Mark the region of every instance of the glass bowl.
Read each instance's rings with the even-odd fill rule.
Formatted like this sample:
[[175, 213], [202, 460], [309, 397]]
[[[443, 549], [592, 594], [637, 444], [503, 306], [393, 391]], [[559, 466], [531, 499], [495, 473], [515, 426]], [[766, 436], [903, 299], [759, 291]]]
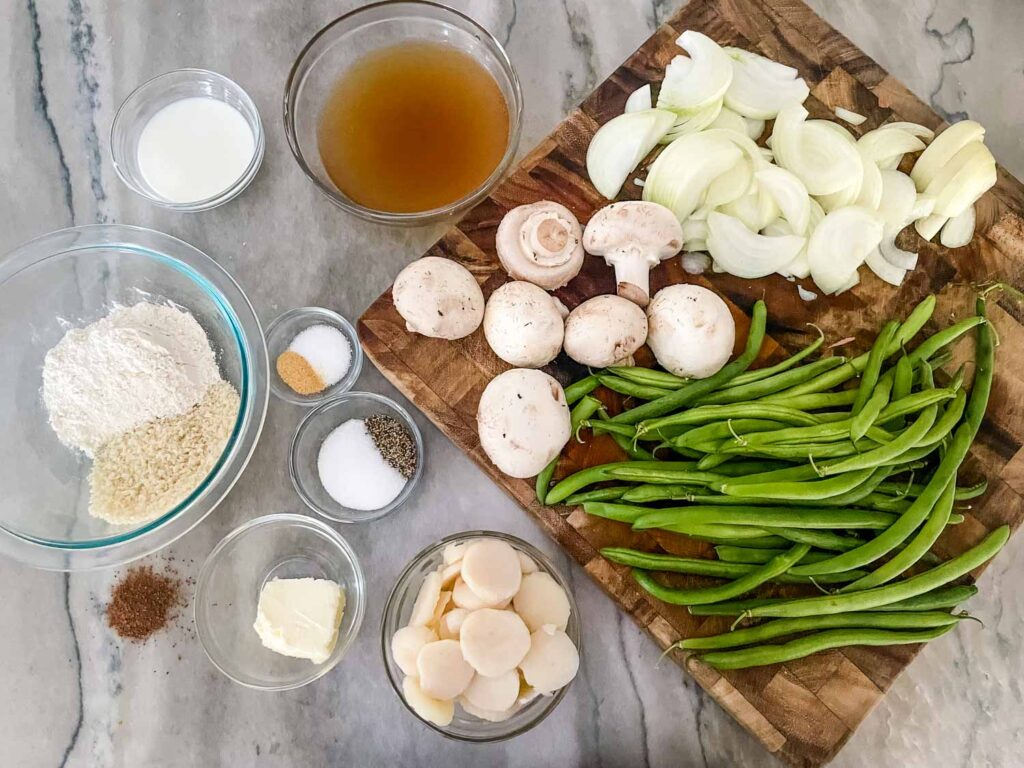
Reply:
[[[320, 30], [301, 51], [289, 74], [284, 97], [284, 122], [289, 145], [301, 169], [335, 205], [361, 218], [383, 224], [411, 226], [447, 220], [470, 208], [486, 197], [502, 177], [514, 158], [520, 137], [523, 104], [519, 80], [503, 47], [489, 32], [467, 16], [448, 7], [423, 0], [407, 0], [366, 5], [338, 18]], [[327, 174], [320, 157], [317, 139], [317, 128], [325, 101], [338, 77], [355, 62], [371, 51], [409, 41], [427, 41], [453, 46], [470, 55], [493, 76], [505, 100], [509, 116], [509, 132], [505, 152], [490, 176], [477, 188], [460, 199], [442, 207], [414, 213], [385, 212], [360, 205], [340, 191]]]
[[[318, 514], [332, 521], [344, 523], [358, 523], [379, 519], [403, 505], [410, 497], [422, 476], [424, 463], [424, 445], [420, 431], [408, 412], [393, 400], [378, 394], [363, 392], [349, 392], [326, 402], [308, 413], [298, 426], [291, 447], [289, 459], [289, 473], [295, 489], [305, 504]], [[362, 418], [381, 413], [393, 417], [405, 427], [415, 442], [417, 453], [417, 464], [414, 472], [396, 498], [385, 506], [374, 510], [358, 510], [342, 506], [331, 497], [320, 482], [317, 465], [320, 448], [325, 438], [342, 423], [354, 418]]]
[[[262, 331], [254, 310], [242, 290], [216, 262], [185, 242], [155, 231], [118, 225], [95, 225], [55, 231], [27, 243], [0, 260], [0, 345], [9, 368], [0, 381], [0, 489], [0, 554], [43, 569], [75, 571], [119, 565], [167, 545], [199, 523], [229, 491], [248, 462], [262, 427], [268, 399], [268, 363]], [[50, 426], [41, 392], [43, 363], [46, 353], [61, 340], [67, 330], [101, 319], [116, 305], [131, 305], [143, 300], [174, 303], [190, 311], [210, 339], [222, 376], [235, 387], [241, 400], [233, 431], [216, 466], [190, 496], [155, 520], [134, 527], [113, 525], [88, 514], [90, 459], [62, 444]]]
[[[113, 166], [119, 178], [133, 191], [156, 205], [183, 212], [192, 212], [212, 209], [233, 199], [245, 189], [258, 172], [265, 151], [265, 136], [257, 108], [251, 98], [238, 84], [224, 76], [207, 70], [188, 68], [164, 73], [142, 84], [127, 97], [116, 113], [111, 127], [110, 144]], [[185, 203], [170, 201], [155, 191], [142, 174], [137, 161], [137, 147], [143, 129], [155, 113], [169, 104], [184, 98], [201, 96], [215, 98], [235, 108], [244, 118], [253, 134], [255, 149], [253, 156], [245, 170], [228, 188], [209, 198]]]
[[401, 573], [384, 607], [381, 626], [381, 651], [389, 680], [394, 690], [409, 711], [432, 729], [451, 739], [469, 742], [491, 742], [505, 740], [526, 732], [538, 724], [554, 710], [562, 700], [572, 683], [565, 686], [550, 696], [541, 695], [524, 705], [508, 719], [501, 722], [489, 722], [466, 714], [461, 707], [456, 706], [454, 720], [447, 726], [440, 726], [422, 719], [406, 702], [402, 689], [403, 673], [392, 655], [391, 640], [396, 631], [407, 625], [416, 598], [425, 577], [443, 562], [443, 553], [446, 546], [479, 538], [495, 538], [506, 542], [535, 561], [539, 569], [549, 574], [565, 591], [570, 605], [570, 616], [565, 630], [582, 657], [581, 628], [578, 607], [567, 580], [550, 559], [539, 550], [523, 540], [508, 534], [493, 531], [477, 530], [453, 534], [419, 552]]
[[[307, 406], [314, 406], [350, 390], [360, 375], [363, 362], [363, 353], [354, 327], [342, 316], [332, 311], [317, 307], [305, 307], [291, 310], [276, 318], [267, 328], [266, 337], [269, 358], [271, 362], [270, 385], [274, 394], [286, 402]], [[351, 358], [349, 370], [339, 381], [320, 392], [312, 395], [303, 395], [296, 392], [283, 381], [276, 370], [276, 360], [288, 347], [295, 336], [307, 328], [316, 325], [327, 325], [337, 328], [346, 338], [351, 348]]]
[[[194, 616], [198, 637], [210, 661], [224, 674], [241, 685], [262, 690], [287, 690], [305, 685], [323, 676], [339, 662], [358, 633], [365, 611], [365, 579], [357, 557], [348, 542], [326, 524], [305, 515], [275, 514], [254, 519], [235, 529], [217, 544], [204, 563], [197, 582], [194, 607]], [[329, 658], [322, 664], [278, 654], [264, 647], [253, 626], [262, 587], [271, 578], [329, 578], [341, 586], [345, 595], [345, 606], [336, 644]]]

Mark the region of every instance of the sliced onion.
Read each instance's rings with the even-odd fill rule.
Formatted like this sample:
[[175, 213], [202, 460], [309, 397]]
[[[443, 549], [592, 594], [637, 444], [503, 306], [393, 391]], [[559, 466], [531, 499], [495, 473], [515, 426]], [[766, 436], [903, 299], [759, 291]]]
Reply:
[[720, 208], [721, 212], [739, 219], [749, 229], [755, 232], [762, 230], [764, 226], [779, 216], [781, 211], [775, 202], [773, 197], [760, 188], [756, 188], [736, 200]]
[[[687, 30], [677, 39], [677, 44], [689, 53], [690, 58], [675, 57], [667, 69], [658, 98], [657, 107], [669, 109], [685, 114], [692, 114], [723, 98], [733, 78], [732, 61], [719, 45], [706, 35], [692, 30]], [[688, 63], [678, 64], [680, 60]]]
[[681, 222], [689, 218], [701, 204], [707, 189], [714, 179], [734, 167], [742, 156], [740, 149], [725, 137], [733, 133], [726, 131], [713, 131], [685, 135], [671, 144], [655, 159], [648, 173], [642, 196], [644, 200], [660, 203], [674, 212]]
[[995, 159], [984, 144], [977, 142], [965, 145], [933, 178], [925, 191], [936, 196], [935, 213], [952, 218], [961, 214], [974, 204], [982, 195], [994, 186], [997, 180], [997, 173]]
[[711, 259], [708, 254], [700, 252], [683, 252], [681, 259], [681, 264], [683, 269], [687, 274], [696, 275], [702, 274], [710, 268], [711, 264]]
[[880, 126], [880, 129], [891, 129], [902, 130], [926, 141], [931, 141], [934, 137], [934, 131], [921, 124], [917, 123], [901, 121], [891, 122]]
[[851, 206], [830, 212], [812, 232], [808, 245], [808, 258], [812, 277], [817, 285], [826, 293], [833, 294], [846, 290], [852, 280], [856, 280], [857, 269], [865, 260], [868, 254], [877, 247], [884, 234], [884, 223], [880, 215], [862, 207]]
[[805, 186], [796, 175], [786, 169], [775, 166], [771, 166], [757, 172], [756, 177], [759, 187], [772, 197], [787, 221], [792, 225], [793, 233], [803, 235], [807, 234], [810, 217], [810, 199]]
[[942, 228], [949, 218], [938, 214], [932, 214], [916, 220], [915, 225], [915, 229], [923, 239], [930, 241]]
[[701, 239], [696, 239], [688, 242], [684, 242], [684, 250], [688, 252], [707, 252], [707, 248], [706, 241]]
[[726, 130], [730, 130], [743, 135], [748, 135], [747, 124], [746, 119], [741, 116], [729, 108], [723, 106], [719, 113], [709, 126], [711, 128], [717, 128]]
[[913, 208], [910, 214], [909, 219], [913, 221], [929, 216], [934, 213], [936, 199], [934, 196], [923, 194], [918, 194]]
[[745, 278], [756, 278], [769, 275], [791, 262], [803, 248], [806, 242], [805, 238], [793, 235], [772, 237], [761, 235], [747, 228], [739, 219], [717, 212], [712, 212], [708, 219], [707, 248], [717, 264], [730, 274]]
[[630, 94], [625, 103], [624, 112], [628, 113], [647, 110], [652, 108], [652, 100], [651, 85], [647, 84], [637, 89]]
[[837, 118], [843, 120], [851, 125], [858, 126], [864, 123], [867, 119], [865, 116], [843, 107], [837, 107], [834, 111]]
[[936, 137], [918, 159], [912, 170], [911, 175], [919, 191], [925, 191], [935, 177], [953, 158], [962, 149], [969, 144], [982, 141], [986, 131], [977, 121], [965, 120], [950, 126]]
[[940, 236], [940, 243], [947, 248], [957, 248], [967, 246], [971, 241], [975, 232], [976, 222], [976, 212], [973, 204], [959, 215], [949, 219], [942, 229]]
[[859, 196], [863, 179], [863, 175], [855, 179], [849, 186], [834, 193], [826, 195], [821, 195], [816, 198], [822, 206], [825, 211], [829, 212], [855, 204]]
[[722, 107], [722, 101], [718, 100], [704, 108], [690, 115], [679, 115], [670, 129], [659, 142], [663, 144], [668, 144], [684, 135], [701, 131], [710, 126], [717, 117]]
[[867, 265], [875, 275], [884, 281], [892, 285], [897, 286], [901, 285], [906, 275], [906, 270], [897, 267], [892, 264], [883, 257], [877, 248], [869, 253], [865, 261]]
[[899, 230], [912, 220], [920, 217], [912, 215], [917, 199], [916, 189], [910, 177], [902, 172], [891, 170], [880, 171], [882, 187], [882, 192], [877, 209], [885, 222], [886, 228]]
[[877, 164], [883, 162], [898, 165], [904, 154], [919, 151], [925, 148], [925, 144], [917, 137], [912, 134], [901, 129], [890, 127], [882, 127], [864, 134], [858, 141], [858, 145], [863, 155]]
[[690, 218], [681, 224], [684, 241], [702, 240], [706, 240], [709, 230], [707, 220], [699, 220]]
[[896, 238], [902, 228], [886, 230], [881, 241], [878, 246], [878, 251], [886, 261], [894, 266], [907, 271], [915, 269], [918, 262], [918, 253], [899, 248], [896, 244]]
[[797, 290], [799, 296], [802, 300], [806, 302], [814, 300], [817, 298], [817, 294], [798, 285]]
[[832, 121], [816, 119], [806, 121], [805, 125], [816, 125], [834, 132], [843, 138], [848, 142], [852, 144], [856, 144], [857, 140], [855, 136], [846, 128], [838, 123]]
[[603, 125], [593, 137], [588, 148], [586, 163], [590, 180], [599, 193], [610, 200], [616, 197], [626, 179], [674, 123], [676, 116], [672, 111], [656, 109], [621, 114]]
[[750, 191], [754, 180], [754, 176], [751, 159], [742, 156], [735, 166], [715, 179], [708, 187], [705, 199], [705, 205], [713, 209], [731, 203]]
[[863, 174], [861, 186], [855, 204], [865, 207], [871, 210], [878, 210], [881, 202], [883, 191], [883, 183], [881, 173], [877, 165], [868, 158], [858, 149], [861, 153]]
[[772, 147], [777, 163], [797, 175], [812, 195], [827, 195], [850, 187], [863, 173], [861, 158], [854, 145], [847, 141], [836, 131], [817, 124], [806, 124], [807, 110], [800, 105], [790, 105], [780, 111], [774, 126]]
[[802, 104], [809, 94], [809, 89], [796, 70], [777, 63], [755, 53], [736, 48], [727, 48], [727, 54], [732, 61], [733, 71], [732, 82], [725, 94], [725, 105], [742, 116], [763, 120], [774, 118], [782, 108], [792, 104]]
[[758, 140], [764, 132], [766, 121], [763, 119], [743, 117], [746, 127], [746, 133], [754, 141]]

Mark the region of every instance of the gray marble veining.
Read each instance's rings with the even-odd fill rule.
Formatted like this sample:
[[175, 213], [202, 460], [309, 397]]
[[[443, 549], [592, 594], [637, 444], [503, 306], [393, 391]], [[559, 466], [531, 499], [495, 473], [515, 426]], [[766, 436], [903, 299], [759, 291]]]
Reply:
[[[107, 629], [101, 612], [115, 573], [60, 576], [0, 562], [0, 651], [5, 659], [0, 700], [0, 762], [10, 766], [413, 765], [762, 766], [771, 762], [764, 750], [682, 672], [658, 661], [659, 650], [514, 505], [422, 417], [417, 416], [426, 436], [429, 469], [414, 503], [389, 519], [345, 530], [371, 576], [368, 613], [360, 638], [342, 665], [317, 684], [284, 694], [262, 694], [234, 686], [207, 662], [186, 621], [143, 646], [120, 643]], [[8, 150], [0, 156], [0, 253], [39, 233], [74, 224], [108, 221], [144, 225], [181, 237], [212, 255], [238, 278], [265, 322], [294, 305], [322, 304], [355, 318], [401, 268], [438, 236], [438, 229], [388, 230], [340, 214], [306, 181], [288, 153], [280, 120], [280, 95], [294, 54], [323, 23], [357, 4], [351, 0], [173, 3], [162, 0], [8, 0], [0, 9], [0, 136]], [[585, 623], [583, 672], [560, 708], [538, 728], [506, 744], [472, 747], [444, 740], [411, 719], [390, 689], [380, 669], [377, 635], [383, 598], [397, 572], [416, 550], [447, 533], [473, 527], [495, 527], [525, 537], [553, 555], [571, 575]], [[1024, 752], [1024, 698], [1017, 673], [1024, 654], [1024, 542], [1016, 540], [987, 573], [972, 607], [987, 627], [967, 626], [925, 650], [835, 760], [836, 766], [1013, 766]], [[970, 115], [988, 126], [988, 141], [1001, 163], [1024, 175], [1024, 140], [1017, 128], [1024, 115], [1024, 4], [1016, 0], [845, 0], [812, 0], [814, 8], [945, 116]], [[238, 80], [254, 98], [263, 116], [269, 145], [262, 171], [243, 197], [214, 211], [183, 216], [149, 206], [118, 182], [110, 164], [106, 138], [115, 109], [135, 84], [182, 65], [208, 67]], [[452, 0], [503, 39], [522, 79], [527, 107], [521, 150], [525, 152], [678, 6], [677, 0]], [[158, 557], [193, 575], [215, 542], [237, 524], [260, 513], [302, 509], [284, 470], [287, 445], [301, 410], [272, 399], [264, 433], [250, 467], [226, 502], [202, 525]], [[383, 378], [368, 367], [358, 387], [393, 394]]]

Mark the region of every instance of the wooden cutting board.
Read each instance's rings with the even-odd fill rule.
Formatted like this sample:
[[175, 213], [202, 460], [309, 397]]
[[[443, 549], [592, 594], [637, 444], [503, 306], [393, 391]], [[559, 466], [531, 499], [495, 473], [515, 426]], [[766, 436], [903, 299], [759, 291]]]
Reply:
[[[507, 280], [495, 256], [494, 239], [499, 220], [512, 207], [546, 198], [566, 204], [584, 224], [606, 201], [590, 186], [585, 169], [586, 148], [597, 127], [622, 112], [627, 94], [644, 83], [659, 81], [669, 60], [680, 52], [673, 42], [684, 29], [700, 30], [719, 42], [757, 51], [798, 69], [812, 89], [807, 105], [813, 117], [832, 117], [831, 109], [842, 105], [868, 117], [857, 134], [894, 120], [909, 120], [937, 128], [943, 123], [932, 110], [798, 0], [695, 0], [665, 24], [520, 163], [515, 172], [427, 252], [456, 260], [474, 272], [487, 295]], [[535, 518], [663, 648], [684, 637], [723, 630], [722, 620], [692, 617], [684, 609], [663, 605], [639, 590], [625, 570], [602, 559], [597, 549], [611, 545], [661, 548], [680, 553], [706, 553], [706, 546], [676, 536], [637, 536], [618, 523], [588, 519], [581, 509], [540, 507], [535, 500], [532, 480], [506, 479], [489, 462], [479, 446], [474, 418], [478, 400], [488, 380], [508, 367], [491, 353], [481, 331], [454, 343], [409, 334], [393, 306], [389, 290], [361, 318], [358, 329], [365, 351], [386, 376]], [[1000, 169], [1000, 182], [978, 205], [979, 231], [971, 245], [953, 251], [922, 242], [911, 230], [904, 245], [921, 251], [920, 265], [897, 290], [862, 269], [860, 286], [838, 297], [802, 302], [794, 284], [776, 276], [753, 281], [722, 275], [692, 278], [682, 272], [677, 258], [666, 262], [652, 274], [652, 293], [665, 284], [688, 281], [710, 286], [733, 303], [739, 344], [746, 335], [746, 313], [757, 298], [766, 297], [772, 338], [790, 347], [808, 339], [806, 323], [819, 325], [832, 341], [852, 336], [859, 352], [887, 318], [902, 318], [923, 295], [937, 293], [939, 300], [931, 330], [973, 310], [973, 283], [999, 278], [1021, 287], [1024, 268], [1024, 186]], [[819, 766], [829, 761], [920, 648], [905, 646], [889, 648], [845, 648], [782, 665], [722, 674], [679, 653], [674, 659], [771, 752], [790, 765]], [[990, 314], [1001, 338], [996, 381], [986, 421], [960, 482], [989, 478], [990, 490], [937, 545], [943, 556], [958, 553], [1004, 522], [1016, 528], [1024, 517], [1024, 378], [1024, 319], [1018, 306], [1008, 299], [991, 303]], [[614, 292], [613, 273], [600, 259], [589, 257], [580, 276], [557, 294], [570, 308], [596, 294]], [[608, 443], [596, 442], [571, 452], [558, 474], [613, 458]], [[580, 376], [579, 368], [563, 357], [545, 369], [566, 383]], [[629, 180], [621, 196], [639, 198], [640, 188]], [[995, 642], [992, 636], [979, 632], [972, 642]], [[777, 344], [765, 344], [767, 356], [781, 354]], [[957, 359], [969, 356], [969, 345], [961, 346]]]

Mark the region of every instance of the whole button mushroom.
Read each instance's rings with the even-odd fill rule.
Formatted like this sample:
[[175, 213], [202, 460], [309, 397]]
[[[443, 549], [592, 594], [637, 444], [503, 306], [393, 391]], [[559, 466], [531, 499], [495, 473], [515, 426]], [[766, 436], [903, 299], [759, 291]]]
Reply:
[[487, 302], [483, 322], [484, 334], [492, 350], [504, 361], [521, 368], [538, 368], [552, 361], [561, 350], [564, 332], [564, 320], [560, 308], [565, 308], [558, 300], [536, 285], [523, 281], [512, 281], [496, 289]]
[[631, 301], [616, 295], [600, 295], [583, 302], [570, 313], [565, 325], [564, 347], [567, 355], [582, 365], [598, 368], [631, 362], [630, 358], [644, 343], [648, 334], [648, 321], [643, 309]]
[[446, 258], [427, 256], [411, 263], [398, 274], [393, 287], [393, 299], [396, 309], [406, 322], [408, 330], [425, 336], [452, 340], [471, 335], [480, 326], [484, 313], [484, 299], [481, 289], [473, 276], [466, 268]]
[[554, 290], [565, 286], [578, 274], [583, 264], [585, 253], [581, 243], [582, 233], [578, 220], [566, 207], [551, 201], [540, 201], [536, 203], [516, 207], [507, 213], [500, 223], [496, 235], [496, 251], [503, 267], [513, 279], [530, 282], [547, 290]]
[[609, 205], [596, 212], [587, 224], [583, 238], [583, 245], [587, 252], [604, 258], [607, 265], [614, 267], [618, 294], [644, 308], [649, 303], [649, 271], [662, 261], [679, 253], [683, 244], [682, 228], [674, 213], [662, 205], [644, 201], [629, 201]]
[[659, 364], [672, 373], [683, 377], [708, 378], [724, 366], [732, 354], [735, 340], [735, 323], [729, 308], [719, 296], [710, 290], [694, 285], [679, 284], [665, 287], [657, 293], [648, 308], [649, 331], [647, 341]]
[[570, 438], [571, 429], [569, 411], [563, 388], [554, 378], [536, 369], [514, 369], [498, 375], [487, 385], [480, 399], [477, 414], [478, 431], [482, 448], [493, 463], [506, 475], [518, 478], [534, 477], [558, 455]]

